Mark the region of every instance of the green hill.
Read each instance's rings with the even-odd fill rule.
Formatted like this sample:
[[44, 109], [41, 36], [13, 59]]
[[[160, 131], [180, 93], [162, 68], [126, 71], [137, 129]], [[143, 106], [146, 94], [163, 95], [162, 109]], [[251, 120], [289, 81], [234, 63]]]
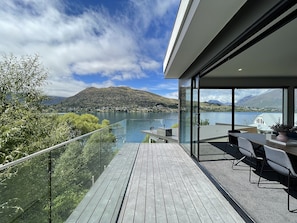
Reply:
[[128, 88], [130, 87], [117, 87], [99, 88], [91, 87], [86, 89], [71, 97], [67, 98], [53, 107], [60, 112], [67, 111], [78, 111], [82, 110], [93, 111], [125, 111], [146, 110], [150, 111], [163, 110], [178, 109], [178, 100], [166, 98], [149, 92]]

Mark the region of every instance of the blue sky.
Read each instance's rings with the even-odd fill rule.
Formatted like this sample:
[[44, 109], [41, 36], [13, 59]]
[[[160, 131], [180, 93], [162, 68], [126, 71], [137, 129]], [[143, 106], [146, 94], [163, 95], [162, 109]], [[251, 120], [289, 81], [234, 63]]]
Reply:
[[177, 98], [178, 84], [177, 80], [164, 79], [162, 68], [163, 61], [179, 5], [179, 0], [9, 0], [1, 2], [0, 15], [0, 50], [1, 54], [12, 54], [18, 56], [38, 54], [42, 63], [49, 73], [48, 83], [44, 88], [45, 94], [66, 97], [71, 96], [88, 87], [126, 86], [137, 89], [149, 91], [166, 97]]

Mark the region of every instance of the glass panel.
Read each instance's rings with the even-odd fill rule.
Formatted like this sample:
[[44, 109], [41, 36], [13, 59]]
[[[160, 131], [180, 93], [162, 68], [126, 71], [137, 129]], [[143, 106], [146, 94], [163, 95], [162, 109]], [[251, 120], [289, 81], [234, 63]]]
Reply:
[[236, 89], [235, 92], [236, 109], [235, 118], [235, 125], [241, 125], [246, 131], [253, 132], [263, 133], [263, 134], [272, 132], [271, 126], [278, 122], [279, 123], [283, 123], [282, 111], [283, 97], [282, 89]]
[[175, 114], [175, 118], [163, 119], [134, 119], [128, 120], [129, 126], [134, 129], [135, 134], [130, 136], [131, 137], [127, 136], [128, 141], [137, 138], [141, 138], [136, 142], [152, 143], [161, 142], [159, 143], [166, 142], [172, 142], [177, 143], [178, 141], [177, 125], [178, 123], [177, 114]]
[[71, 143], [56, 151], [52, 152], [52, 176], [51, 180], [52, 188], [52, 192], [51, 196], [52, 200], [52, 205], [51, 209], [52, 213], [52, 218], [53, 222], [61, 222], [65, 221], [72, 211], [78, 204], [83, 197], [87, 190], [91, 185], [91, 175], [90, 171], [86, 169], [86, 164], [88, 161], [88, 157], [84, 162], [83, 148], [86, 143], [87, 139], [83, 140], [77, 141]]
[[181, 79], [179, 83], [180, 84], [179, 88], [180, 108], [180, 126], [179, 137], [180, 143], [186, 151], [190, 154], [190, 145], [191, 141], [190, 143], [191, 136], [190, 138], [191, 120], [191, 80], [189, 79]]
[[[225, 145], [228, 140], [227, 135], [228, 130], [232, 130], [232, 107], [230, 106], [232, 103], [232, 89], [200, 89], [201, 112], [200, 141], [200, 160], [207, 160], [224, 159], [227, 157], [225, 153], [226, 149]], [[271, 133], [271, 126], [277, 122], [282, 123], [283, 117], [282, 118], [283, 93], [282, 89], [235, 89], [234, 92], [235, 107], [234, 120], [234, 128], [245, 132], [264, 133]]]
[[200, 89], [200, 120], [199, 157], [199, 161], [210, 160], [225, 159], [225, 152], [224, 152], [227, 133], [230, 128], [231, 130], [232, 118], [232, 112], [231, 107], [232, 93], [231, 89]]
[[49, 195], [48, 160], [48, 154], [41, 155], [16, 166], [12, 167], [0, 172], [0, 208], [1, 206], [0, 216], [1, 222], [30, 222], [34, 223], [43, 222], [47, 222], [49, 218], [49, 214], [47, 210], [49, 203]]
[[25, 161], [12, 167], [4, 169], [6, 167], [1, 165], [0, 178], [0, 216], [1, 222], [64, 222], [82, 199], [110, 162], [123, 144], [126, 134], [126, 121], [122, 121], [88, 135], [82, 136], [72, 140], [56, 148], [51, 148], [38, 155], [37, 154], [27, 157]]

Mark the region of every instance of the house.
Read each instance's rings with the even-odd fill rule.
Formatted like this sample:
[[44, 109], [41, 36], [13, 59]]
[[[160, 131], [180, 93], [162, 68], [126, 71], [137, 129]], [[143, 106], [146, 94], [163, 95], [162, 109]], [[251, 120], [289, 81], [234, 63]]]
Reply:
[[179, 9], [163, 63], [163, 70], [166, 78], [179, 79], [179, 98], [180, 102], [179, 119], [179, 142], [190, 155], [199, 160], [199, 138], [200, 132], [199, 123], [195, 123], [200, 114], [199, 101], [199, 94], [202, 89], [229, 89], [232, 102], [232, 124], [230, 128], [234, 128], [235, 92], [240, 89], [257, 89], [264, 88], [271, 89], [275, 88], [282, 89], [282, 123], [294, 125], [294, 94], [297, 84], [297, 45], [295, 41], [297, 37], [297, 0], [274, 0], [264, 1], [230, 0], [223, 1], [215, 0], [181, 0]]

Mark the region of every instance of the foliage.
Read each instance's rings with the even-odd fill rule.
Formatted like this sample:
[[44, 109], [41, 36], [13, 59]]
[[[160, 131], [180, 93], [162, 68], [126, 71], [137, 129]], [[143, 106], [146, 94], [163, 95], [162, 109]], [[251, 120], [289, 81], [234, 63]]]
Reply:
[[209, 125], [209, 120], [207, 119], [203, 120], [200, 120], [200, 125]]
[[[1, 196], [0, 203], [3, 206], [0, 212], [0, 218], [4, 220], [3, 216], [5, 216], [5, 220], [16, 218], [20, 218], [24, 221], [34, 223], [47, 221], [48, 212], [51, 210], [52, 222], [64, 222], [85, 195], [91, 186], [93, 177], [96, 180], [101, 174], [117, 152], [114, 148], [116, 138], [111, 132], [110, 128], [106, 127], [84, 138], [66, 145], [56, 150], [51, 151], [50, 154], [41, 155], [22, 164], [17, 166], [14, 173], [7, 177], [5, 181], [2, 181], [4, 175], [0, 176], [0, 180], [1, 184], [0, 189]], [[50, 201], [48, 195], [49, 177], [51, 177], [51, 196], [52, 200]], [[48, 164], [51, 160], [51, 175], [48, 174]]]
[[88, 170], [90, 170], [92, 174], [96, 178], [99, 176], [98, 173], [100, 174], [109, 163], [112, 158], [113, 158], [114, 154], [113, 150], [112, 149], [116, 140], [115, 136], [110, 132], [109, 128], [105, 128], [93, 134], [87, 142], [85, 146], [83, 151], [83, 155], [84, 159], [87, 164], [88, 168]]
[[149, 141], [150, 135], [148, 134], [146, 134], [144, 139], [143, 139], [142, 143], [149, 143]]
[[[25, 221], [34, 223], [43, 222], [47, 219], [47, 214], [43, 213], [43, 209], [44, 205], [48, 202], [47, 196], [48, 192], [48, 184], [47, 159], [47, 155], [42, 155], [7, 170], [15, 173], [4, 181], [3, 180], [0, 189], [0, 204], [4, 205], [5, 208], [0, 211], [1, 221], [5, 222], [9, 222], [16, 217], [20, 217], [27, 220]], [[38, 219], [33, 217], [36, 215], [33, 213], [39, 213]], [[0, 176], [1, 180], [5, 176]]]
[[68, 140], [69, 131], [68, 127], [61, 123], [56, 122], [56, 117], [51, 115], [46, 115], [42, 113], [42, 102], [45, 98], [40, 89], [47, 77], [47, 73], [39, 62], [38, 56], [30, 56], [18, 58], [13, 56], [4, 56], [0, 62], [0, 102], [1, 106], [0, 111], [0, 163], [6, 163], [22, 157], [62, 141]]
[[[64, 191], [71, 185], [82, 186], [82, 182], [86, 182], [86, 179], [91, 179], [91, 176], [86, 169], [83, 168], [84, 164], [82, 153], [84, 146], [81, 142], [76, 141], [66, 146], [65, 150], [55, 161], [55, 171], [53, 176], [53, 180], [55, 187], [61, 188], [60, 192]], [[59, 192], [56, 190], [57, 194]]]
[[102, 128], [106, 127], [110, 125], [110, 121], [106, 119], [103, 119], [101, 123], [102, 123], [101, 126]]
[[[85, 163], [83, 159], [82, 152], [84, 146], [81, 142], [75, 141], [65, 147], [65, 151], [55, 155], [57, 158], [53, 158], [54, 164], [54, 172], [52, 177], [53, 189], [52, 197], [53, 197], [52, 208], [53, 214], [52, 214], [54, 221], [52, 222], [64, 222], [71, 213], [72, 210], [76, 207], [87, 191], [87, 190], [91, 185], [91, 173], [86, 167]], [[49, 206], [45, 209], [48, 210]]]
[[276, 123], [276, 124], [271, 126], [271, 129], [277, 132], [287, 132], [292, 131], [290, 130], [294, 127], [291, 125]]
[[[19, 58], [12, 56], [3, 56], [0, 62], [0, 164], [6, 163], [43, 149], [68, 139], [69, 134], [69, 130], [68, 126], [58, 122], [55, 115], [42, 114], [42, 103], [45, 98], [41, 91], [41, 86], [43, 86], [47, 77], [47, 71], [40, 65], [38, 56], [28, 56]], [[1, 220], [5, 221], [4, 216], [9, 217], [17, 215], [21, 212], [22, 218], [26, 215], [29, 220], [31, 216], [30, 210], [34, 210], [41, 213], [42, 207], [47, 201], [43, 198], [47, 193], [46, 187], [48, 184], [47, 159], [43, 155], [12, 168], [0, 172], [1, 198], [0, 202], [1, 210]], [[40, 222], [41, 215], [39, 221], [34, 222]]]
[[54, 189], [53, 198], [54, 196], [52, 209], [54, 222], [64, 222], [81, 200], [91, 186], [92, 178], [97, 179], [101, 174], [114, 156], [116, 152], [112, 150], [115, 140], [115, 136], [110, 132], [109, 128], [105, 128], [92, 134], [87, 140], [83, 140], [79, 142], [74, 142], [66, 146], [65, 150], [55, 161], [55, 170], [53, 176], [53, 187]]
[[5, 55], [0, 62], [0, 100], [1, 106], [0, 115], [6, 112], [7, 109], [13, 109], [17, 107], [20, 107], [26, 110], [35, 109], [41, 108], [41, 103], [45, 98], [41, 92], [40, 87], [45, 84], [45, 81], [48, 75], [46, 71], [43, 67], [39, 62], [38, 56], [30, 56], [18, 58], [13, 56], [7, 56]]
[[171, 128], [178, 128], [178, 123], [176, 123], [172, 125]]
[[[1, 117], [6, 120], [2, 122], [1, 131], [1, 139], [0, 143], [2, 155], [1, 158], [1, 163], [5, 163], [25, 156], [54, 145], [60, 142], [65, 141], [69, 138], [69, 130], [68, 126], [62, 123], [57, 122], [56, 116], [52, 115], [45, 115], [19, 109], [15, 109], [14, 114], [4, 113], [6, 114]], [[14, 119], [10, 118], [14, 115]]]
[[[55, 150], [46, 154], [35, 157], [15, 167], [0, 172], [0, 208], [1, 220], [5, 222], [19, 217], [26, 222], [44, 222], [48, 220], [48, 212], [52, 203], [52, 216], [55, 222], [63, 222], [78, 203], [91, 185], [91, 179], [94, 174], [98, 177], [114, 155], [113, 146], [115, 139], [108, 127], [106, 131], [91, 136], [89, 140], [85, 139], [78, 142], [71, 143], [63, 149]], [[55, 114], [44, 114], [42, 110], [44, 97], [40, 89], [48, 74], [38, 61], [38, 56], [17, 58], [12, 56], [8, 57], [4, 56], [0, 64], [0, 163], [6, 163], [57, 144], [78, 135], [84, 134], [109, 125], [109, 121], [104, 119], [100, 125], [98, 118], [89, 114], [78, 115], [74, 114], [59, 115]], [[51, 175], [52, 200], [48, 197], [49, 181]], [[90, 147], [100, 152], [100, 158], [97, 153], [91, 153]], [[101, 164], [101, 169], [96, 167], [97, 163]]]
[[59, 121], [67, 123], [71, 130], [71, 137], [73, 138], [93, 131], [109, 125], [110, 124], [108, 120], [103, 120], [101, 125], [100, 123], [99, 125], [99, 119], [95, 116], [91, 114], [83, 114], [81, 115], [73, 113], [67, 113], [59, 117]]

